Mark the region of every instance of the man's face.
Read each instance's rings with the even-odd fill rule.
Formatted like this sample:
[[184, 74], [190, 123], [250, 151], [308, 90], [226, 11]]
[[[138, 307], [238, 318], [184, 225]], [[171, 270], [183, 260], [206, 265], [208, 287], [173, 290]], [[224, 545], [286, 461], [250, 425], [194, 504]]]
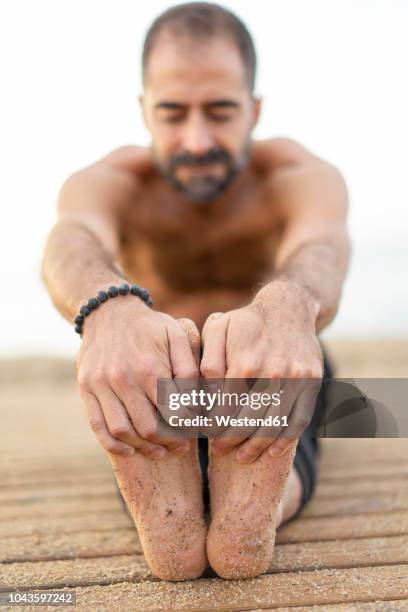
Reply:
[[232, 41], [217, 36], [205, 42], [196, 42], [189, 38], [176, 38], [170, 34], [162, 33], [154, 46], [148, 62], [144, 94], [141, 100], [146, 125], [152, 136], [152, 147], [159, 168], [167, 180], [191, 201], [208, 204], [223, 192], [248, 159], [250, 135], [259, 115], [259, 102], [253, 98], [246, 81], [245, 68], [238, 50]]

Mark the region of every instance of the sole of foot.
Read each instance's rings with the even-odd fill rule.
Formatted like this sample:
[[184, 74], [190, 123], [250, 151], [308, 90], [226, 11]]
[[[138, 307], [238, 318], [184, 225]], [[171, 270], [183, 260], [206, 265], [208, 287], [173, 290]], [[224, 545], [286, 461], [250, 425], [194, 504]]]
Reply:
[[202, 482], [196, 440], [192, 440], [190, 451], [184, 458], [168, 452], [165, 458], [156, 461], [145, 457], [137, 452], [129, 457], [109, 454], [119, 486], [136, 526], [147, 564], [154, 575], [164, 580], [177, 581], [199, 578], [208, 566], [206, 555], [206, 527], [202, 495]]
[[207, 557], [212, 568], [220, 577], [228, 579], [239, 579], [256, 577], [267, 570], [272, 560], [277, 526], [285, 519], [284, 506], [281, 502], [292, 465], [297, 444], [296, 439], [280, 457], [270, 457], [266, 451], [255, 461], [249, 464], [241, 464], [236, 461], [234, 451], [224, 456], [218, 456], [210, 452], [209, 476], [211, 503], [211, 521], [207, 537]]

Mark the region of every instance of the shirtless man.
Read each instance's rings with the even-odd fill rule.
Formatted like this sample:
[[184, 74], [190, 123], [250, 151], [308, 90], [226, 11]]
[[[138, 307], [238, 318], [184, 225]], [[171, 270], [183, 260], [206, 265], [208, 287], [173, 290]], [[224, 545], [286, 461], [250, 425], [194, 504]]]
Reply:
[[294, 141], [282, 138], [253, 142], [250, 136], [260, 113], [260, 101], [254, 97], [255, 53], [248, 31], [234, 15], [215, 5], [194, 2], [170, 9], [158, 18], [147, 34], [143, 55], [144, 92], [140, 100], [145, 122], [153, 140], [150, 148], [124, 146], [68, 178], [60, 192], [57, 221], [48, 238], [43, 259], [43, 277], [56, 308], [72, 323], [80, 307], [100, 291], [127, 281], [147, 287], [155, 303], [152, 309], [137, 297], [127, 295], [108, 300], [86, 317], [77, 363], [79, 389], [91, 427], [111, 459], [120, 488], [137, 526], [147, 562], [156, 576], [178, 581], [200, 576], [209, 564], [222, 578], [252, 577], [266, 571], [271, 560], [276, 527], [296, 514], [302, 502], [302, 479], [293, 464], [298, 439], [279, 437], [215, 438], [209, 443], [211, 518], [206, 525], [197, 439], [159, 438], [156, 430], [157, 378], [322, 377], [323, 357], [317, 335], [336, 314], [349, 256], [349, 242], [346, 226], [347, 198], [345, 184], [338, 170]]

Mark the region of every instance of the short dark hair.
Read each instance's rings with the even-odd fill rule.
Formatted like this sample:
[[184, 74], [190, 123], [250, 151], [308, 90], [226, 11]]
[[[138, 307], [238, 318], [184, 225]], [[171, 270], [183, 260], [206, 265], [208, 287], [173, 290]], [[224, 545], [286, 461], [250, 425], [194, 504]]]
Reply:
[[170, 8], [157, 17], [150, 27], [145, 38], [142, 55], [142, 68], [143, 82], [145, 80], [147, 65], [152, 50], [159, 34], [164, 30], [168, 30], [175, 35], [189, 35], [194, 39], [203, 39], [218, 35], [229, 35], [239, 49], [246, 71], [249, 86], [252, 92], [255, 84], [256, 64], [256, 53], [252, 37], [243, 22], [231, 12], [216, 4], [204, 2], [190, 2], [192, 3], [181, 4]]

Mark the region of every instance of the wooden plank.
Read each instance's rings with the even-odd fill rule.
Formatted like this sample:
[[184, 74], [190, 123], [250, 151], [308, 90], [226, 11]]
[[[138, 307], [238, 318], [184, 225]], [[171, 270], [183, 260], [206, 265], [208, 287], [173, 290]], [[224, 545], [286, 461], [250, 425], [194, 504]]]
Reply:
[[364, 601], [408, 599], [408, 566], [404, 565], [351, 569], [320, 570], [312, 572], [300, 572], [266, 575], [251, 580], [221, 580], [214, 578], [172, 583], [163, 581], [158, 582], [144, 581], [136, 583], [126, 582], [114, 585], [82, 587], [75, 589], [77, 600], [76, 610], [80, 612], [105, 608], [107, 602], [114, 602], [115, 609], [128, 609], [153, 612], [161, 610], [202, 612], [216, 610], [220, 612], [235, 610], [273, 609], [285, 606], [305, 606]]
[[337, 438], [320, 439], [322, 451], [322, 460], [328, 463], [335, 463], [335, 465], [374, 461], [380, 461], [384, 460], [397, 462], [402, 459], [407, 460], [408, 456], [408, 446], [405, 439], [387, 439], [383, 438], [371, 439], [357, 438], [353, 439]]
[[135, 529], [117, 529], [109, 531], [83, 531], [71, 533], [39, 533], [22, 537], [4, 538], [0, 539], [0, 562], [7, 563], [26, 561], [39, 561], [55, 559], [68, 559], [78, 557], [86, 558], [91, 557], [136, 554], [142, 554], [141, 546]]
[[408, 510], [408, 494], [400, 493], [389, 493], [366, 496], [334, 497], [336, 498], [314, 496], [301, 512], [300, 516], [304, 518], [309, 517], [337, 516], [353, 514], [380, 513], [384, 513], [402, 510]]
[[323, 480], [338, 480], [345, 479], [349, 480], [358, 478], [362, 479], [395, 476], [408, 473], [408, 461], [401, 458], [400, 462], [395, 462], [381, 463], [373, 462], [366, 464], [357, 463], [342, 465], [329, 464], [323, 462], [319, 471], [319, 478]]
[[[385, 601], [375, 600], [377, 601], [363, 602], [357, 602], [341, 604], [331, 604], [307, 606], [281, 607], [275, 608], [276, 612], [368, 612], [404, 612], [408, 611], [408, 600], [391, 600]], [[259, 608], [256, 610], [252, 610], [252, 612], [263, 612], [266, 608]]]
[[43, 534], [72, 533], [86, 530], [109, 531], [115, 529], [130, 529], [134, 528], [134, 524], [131, 518], [123, 510], [106, 512], [97, 515], [93, 510], [79, 515], [57, 517], [37, 517], [33, 520], [24, 518], [22, 519], [6, 520], [0, 521], [0, 537], [5, 538], [26, 536], [33, 534]]
[[79, 558], [68, 560], [61, 560], [14, 563], [0, 566], [0, 591], [9, 591], [11, 587], [15, 590], [50, 589], [56, 588], [111, 584], [128, 581], [135, 582], [144, 579], [154, 579], [142, 555], [120, 555], [111, 557], [85, 558]]
[[374, 479], [343, 481], [333, 481], [329, 482], [321, 481], [317, 481], [316, 492], [320, 497], [342, 497], [346, 495], [351, 496], [359, 495], [363, 496], [368, 495], [374, 495], [378, 493], [395, 493], [397, 490], [408, 494], [408, 474], [392, 478]]
[[26, 487], [10, 489], [5, 489], [0, 491], [0, 504], [10, 503], [14, 504], [16, 501], [40, 500], [45, 500], [59, 498], [77, 497], [81, 495], [86, 495], [90, 497], [97, 495], [115, 496], [116, 492], [113, 476], [111, 482], [94, 483], [90, 482], [80, 483], [74, 483], [69, 486], [57, 486], [53, 484], [42, 486]]
[[91, 497], [83, 496], [59, 499], [48, 499], [45, 503], [43, 498], [23, 503], [21, 501], [13, 504], [0, 505], [0, 521], [18, 518], [28, 518], [35, 519], [38, 517], [59, 517], [73, 515], [78, 515], [82, 513], [89, 513], [90, 504], [92, 504], [92, 510], [97, 515], [106, 511], [111, 511], [115, 510], [119, 511], [123, 509], [122, 503], [117, 495], [104, 495]]
[[52, 475], [45, 475], [42, 477], [32, 478], [26, 477], [20, 478], [16, 477], [2, 483], [2, 488], [4, 492], [11, 494], [13, 490], [20, 489], [32, 490], [36, 488], [52, 485], [58, 485], [63, 483], [68, 486], [79, 484], [92, 483], [111, 483], [113, 479], [113, 472], [106, 471], [98, 473], [84, 466], [81, 474], [75, 474], [64, 472], [60, 474], [56, 473]]
[[[0, 590], [7, 591], [11, 584], [15, 589], [54, 588], [86, 586], [101, 584], [109, 584], [128, 581], [133, 582], [143, 579], [154, 579], [142, 555], [133, 554], [108, 557], [80, 558], [66, 560], [11, 563], [0, 566]], [[408, 563], [408, 536], [400, 537], [336, 542], [278, 545], [275, 549], [274, 559], [267, 573], [302, 571], [308, 571], [317, 569], [359, 567], [392, 564]]]
[[408, 511], [403, 511], [384, 514], [367, 514], [321, 518], [299, 518], [289, 523], [278, 530], [276, 539], [278, 543], [336, 540], [341, 540], [355, 538], [380, 537], [408, 534]]
[[408, 563], [408, 536], [397, 536], [393, 537], [311, 542], [291, 544], [276, 545], [274, 558], [268, 572], [277, 572], [300, 571], [330, 568], [343, 568]]

